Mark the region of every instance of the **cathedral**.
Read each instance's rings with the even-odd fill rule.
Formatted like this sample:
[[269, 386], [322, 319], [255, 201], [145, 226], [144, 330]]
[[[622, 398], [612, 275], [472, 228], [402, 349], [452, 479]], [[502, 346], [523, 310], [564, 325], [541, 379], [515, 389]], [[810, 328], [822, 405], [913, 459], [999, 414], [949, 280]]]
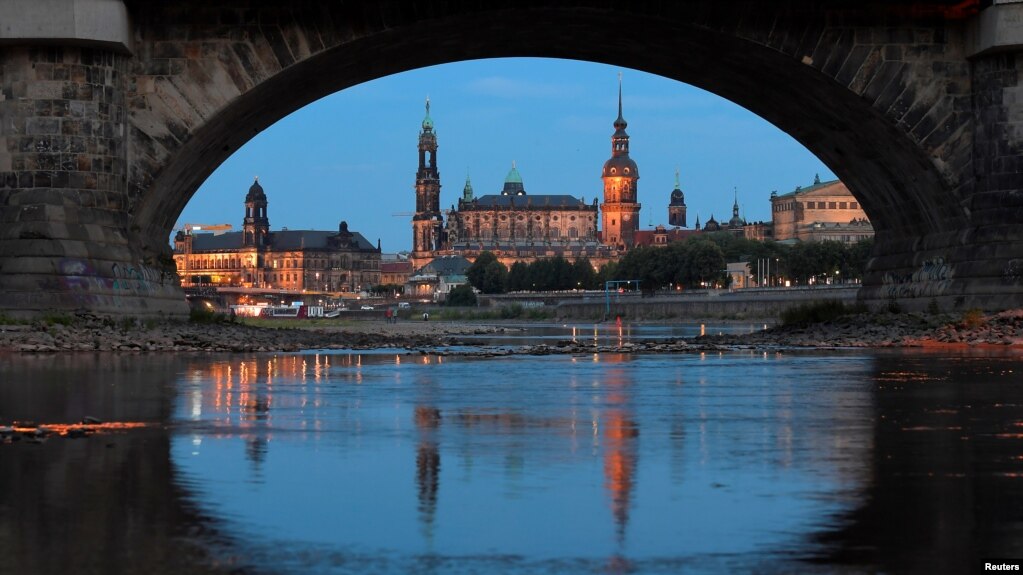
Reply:
[[[440, 177], [437, 165], [437, 140], [428, 99], [419, 137], [419, 164], [416, 176], [416, 209], [413, 219], [413, 244], [412, 259], [416, 268], [439, 256], [460, 255], [472, 260], [482, 251], [492, 251], [506, 266], [518, 261], [530, 262], [545, 257], [560, 256], [570, 260], [585, 257], [598, 266], [621, 256], [625, 251], [643, 243], [644, 237], [639, 228], [641, 205], [638, 201], [639, 168], [630, 155], [626, 121], [623, 116], [621, 82], [619, 77], [618, 112], [611, 141], [611, 156], [602, 167], [603, 201], [595, 197], [592, 202], [566, 194], [529, 194], [514, 162], [499, 193], [476, 196], [468, 176], [459, 201], [444, 213], [440, 207]], [[669, 220], [685, 225], [685, 203], [676, 181], [676, 188], [669, 211]]]

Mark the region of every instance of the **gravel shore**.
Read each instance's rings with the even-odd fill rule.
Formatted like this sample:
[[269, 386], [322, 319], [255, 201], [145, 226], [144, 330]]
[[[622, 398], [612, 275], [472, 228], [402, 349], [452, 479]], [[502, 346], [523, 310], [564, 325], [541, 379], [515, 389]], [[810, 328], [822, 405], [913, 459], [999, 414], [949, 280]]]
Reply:
[[960, 347], [983, 346], [1023, 346], [1023, 309], [1007, 311], [991, 315], [975, 314], [965, 316], [914, 314], [908, 313], [894, 314], [886, 313], [860, 314], [843, 316], [831, 321], [801, 326], [776, 326], [764, 331], [738, 335], [712, 335], [696, 338], [697, 342], [720, 345], [811, 347]]
[[510, 329], [501, 327], [433, 322], [407, 322], [363, 321], [313, 327], [296, 328], [282, 324], [281, 328], [251, 326], [232, 322], [211, 323], [167, 322], [151, 325], [120, 321], [88, 314], [76, 314], [57, 323], [40, 321], [30, 324], [0, 325], [0, 351], [27, 352], [106, 351], [131, 352], [239, 352], [294, 351], [305, 349], [360, 349], [394, 347], [419, 348], [445, 345], [450, 336], [501, 332]]
[[[0, 326], [0, 352], [24, 352], [28, 353], [82, 351], [149, 352], [242, 352], [293, 351], [304, 349], [360, 349], [393, 347], [415, 350], [432, 349], [460, 343], [464, 336], [517, 331], [521, 328], [463, 322], [421, 321], [386, 322], [373, 320], [301, 327], [259, 327], [235, 323], [204, 323], [170, 322], [146, 325], [79, 313], [62, 321]], [[1022, 308], [986, 316], [976, 313], [966, 316], [911, 314], [864, 314], [843, 316], [833, 321], [801, 326], [777, 326], [755, 333], [706, 336], [594, 346], [568, 341], [510, 349], [450, 350], [440, 352], [447, 355], [576, 354], [609, 352], [624, 353], [662, 353], [745, 348], [801, 347], [816, 348], [856, 347], [1023, 347], [1023, 312]]]

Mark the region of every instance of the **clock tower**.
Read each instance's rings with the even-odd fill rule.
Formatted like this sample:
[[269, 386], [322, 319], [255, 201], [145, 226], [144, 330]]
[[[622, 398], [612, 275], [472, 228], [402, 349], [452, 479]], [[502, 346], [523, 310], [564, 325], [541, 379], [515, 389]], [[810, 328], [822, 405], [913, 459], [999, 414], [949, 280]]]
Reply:
[[612, 146], [612, 157], [603, 165], [602, 176], [604, 187], [603, 203], [601, 207], [602, 219], [602, 240], [605, 245], [624, 250], [631, 248], [635, 245], [635, 234], [639, 226], [639, 213], [641, 206], [637, 201], [637, 183], [639, 176], [637, 164], [629, 157], [629, 137], [626, 131], [627, 123], [623, 117], [622, 106], [621, 74], [619, 74], [618, 116], [614, 123], [615, 131], [611, 138]]

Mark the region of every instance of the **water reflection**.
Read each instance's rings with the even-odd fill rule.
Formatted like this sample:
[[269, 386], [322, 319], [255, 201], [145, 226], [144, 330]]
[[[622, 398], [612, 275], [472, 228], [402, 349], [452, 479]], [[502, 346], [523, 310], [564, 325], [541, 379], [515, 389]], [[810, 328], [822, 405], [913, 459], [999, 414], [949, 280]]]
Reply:
[[415, 423], [419, 433], [419, 441], [416, 451], [416, 484], [418, 492], [418, 509], [424, 537], [432, 543], [433, 533], [433, 526], [436, 512], [440, 478], [440, 466], [441, 462], [438, 441], [436, 435], [441, 419], [441, 415], [439, 409], [428, 407], [415, 407]]
[[[303, 542], [302, 558], [313, 561], [308, 549], [341, 545], [346, 557], [357, 549], [411, 563], [422, 553], [450, 556], [520, 556], [549, 562], [569, 557], [588, 568], [617, 572], [648, 568], [667, 557], [701, 557], [710, 552], [744, 553], [789, 541], [767, 526], [790, 525], [793, 530], [831, 505], [791, 506], [794, 497], [826, 493], [835, 479], [827, 461], [837, 441], [826, 428], [801, 435], [792, 428], [830, 415], [827, 411], [794, 412], [792, 382], [779, 384], [777, 358], [717, 354], [701, 358], [636, 357], [624, 354], [468, 361], [375, 354], [305, 355], [211, 365], [210, 384], [185, 395], [200, 400], [204, 428], [202, 450], [216, 457], [212, 464], [183, 449], [172, 449], [189, 483], [255, 547], [245, 553], [280, 547], [267, 534], [277, 531]], [[233, 442], [256, 439], [275, 445], [271, 453], [243, 450], [248, 459], [266, 468], [247, 496], [276, 503], [271, 508], [249, 509], [229, 473]], [[750, 536], [736, 539], [730, 533], [747, 507], [759, 510], [742, 521]], [[824, 461], [827, 481], [808, 481], [802, 476]], [[860, 401], [839, 409], [841, 418], [858, 419]], [[411, 493], [401, 487], [401, 468], [414, 479]], [[307, 493], [330, 493], [331, 497], [310, 502]], [[639, 442], [641, 426], [650, 442]], [[866, 442], [851, 442], [853, 453]], [[759, 380], [766, 372], [772, 385]]]
[[962, 573], [975, 571], [983, 558], [1023, 556], [1023, 441], [1018, 426], [1023, 417], [1023, 382], [1020, 355], [985, 352], [928, 354], [895, 352], [878, 355], [873, 361], [872, 393], [875, 402], [872, 433], [874, 448], [865, 463], [869, 481], [856, 495], [857, 504], [839, 516], [835, 527], [817, 536], [823, 545], [815, 560], [827, 563], [870, 564], [883, 565], [886, 571], [905, 571]]
[[140, 421], [153, 426], [85, 439], [55, 438], [43, 445], [0, 445], [0, 573], [149, 571], [155, 573], [230, 570], [295, 573], [659, 573], [763, 570], [785, 572], [966, 570], [978, 556], [1023, 556], [1023, 398], [1018, 355], [962, 356], [867, 352], [789, 353], [744, 352], [646, 356], [616, 354], [462, 359], [395, 354], [391, 351], [195, 357], [0, 357], [0, 426], [15, 418], [68, 423], [89, 415], [109, 421]]
[[714, 334], [749, 333], [766, 329], [766, 324], [760, 324], [737, 322], [706, 324], [693, 323], [636, 324], [627, 320], [593, 323], [552, 323], [504, 324], [508, 331], [495, 333], [470, 335], [463, 338], [468, 342], [484, 345], [517, 345], [547, 343], [563, 340], [575, 343], [587, 343], [595, 346], [620, 345], [631, 342], [639, 342], [651, 340], [669, 340], [700, 335], [704, 332]]
[[[55, 436], [44, 442], [15, 441], [0, 447], [0, 573], [228, 573], [242, 564], [228, 549], [229, 541], [212, 529], [212, 523], [189, 501], [187, 489], [178, 484], [169, 454], [170, 433], [167, 426], [175, 399], [174, 387], [183, 365], [176, 358], [161, 356], [140, 361], [137, 356], [77, 354], [34, 356], [0, 355], [0, 426], [13, 420], [61, 423], [77, 422], [88, 416], [112, 424], [85, 439]], [[143, 427], [111, 430], [124, 421], [146, 423]]]

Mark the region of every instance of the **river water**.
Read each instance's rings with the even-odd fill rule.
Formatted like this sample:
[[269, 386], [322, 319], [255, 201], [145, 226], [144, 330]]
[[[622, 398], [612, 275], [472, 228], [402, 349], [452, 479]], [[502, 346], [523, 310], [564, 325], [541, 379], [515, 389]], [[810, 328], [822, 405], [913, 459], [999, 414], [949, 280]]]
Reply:
[[[0, 355], [0, 426], [16, 421], [55, 425], [93, 417], [107, 423], [86, 439], [54, 436], [0, 443], [0, 573], [469, 573], [968, 572], [987, 556], [1023, 558], [1023, 354], [1009, 351], [747, 351], [660, 355], [595, 354], [466, 358], [411, 354], [393, 350], [239, 355]], [[475, 343], [505, 345], [594, 336], [594, 327], [580, 325], [501, 336]], [[679, 336], [677, 328], [625, 326], [624, 340]], [[619, 334], [596, 331], [600, 345]]]

